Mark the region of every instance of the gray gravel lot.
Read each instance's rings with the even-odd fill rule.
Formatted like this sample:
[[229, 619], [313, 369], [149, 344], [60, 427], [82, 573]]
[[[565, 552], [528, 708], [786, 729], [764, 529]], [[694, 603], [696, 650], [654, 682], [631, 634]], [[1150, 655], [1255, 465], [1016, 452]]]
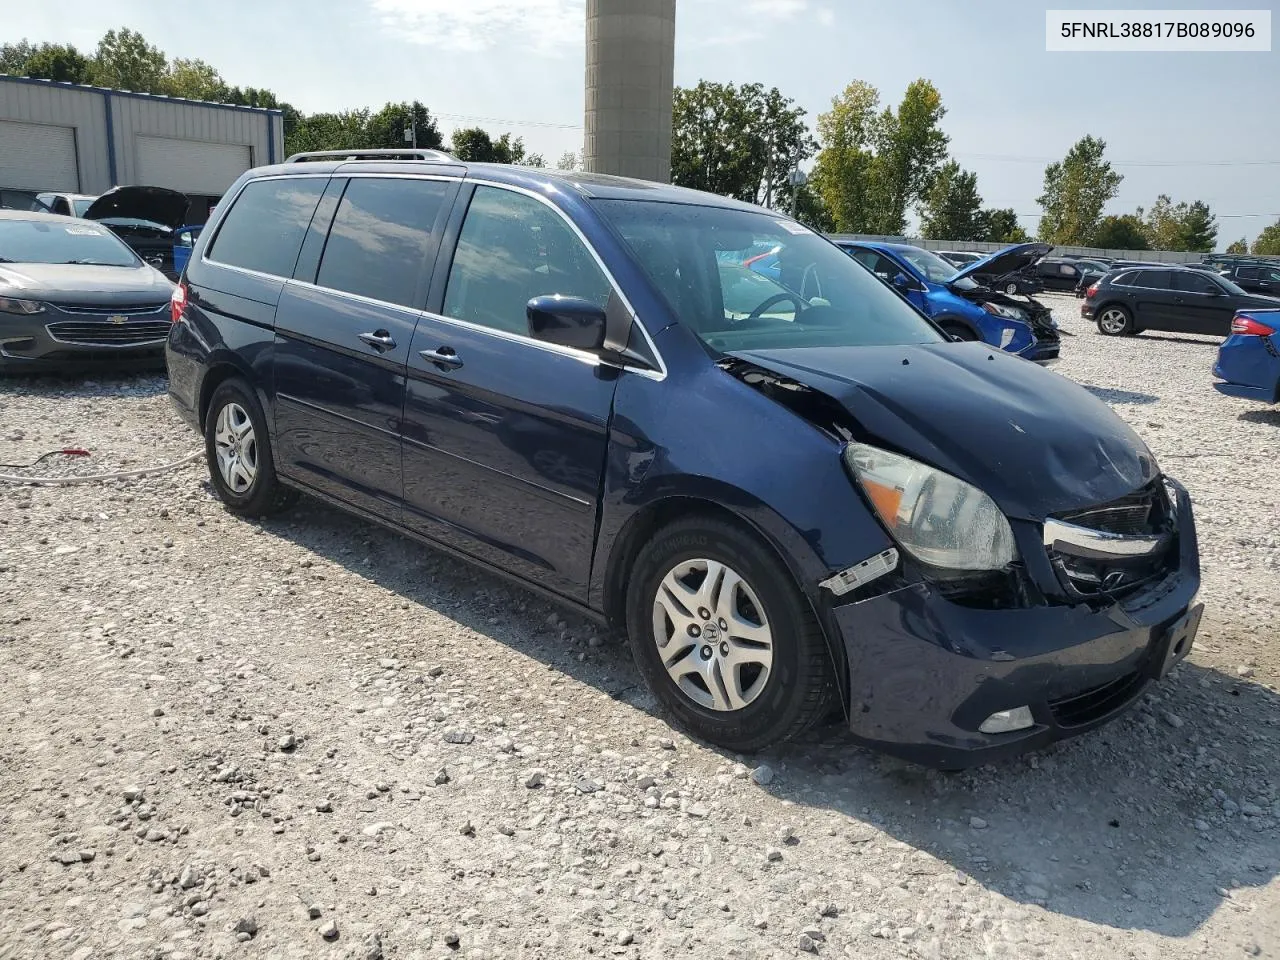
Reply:
[[[313, 501], [263, 525], [232, 518], [214, 500], [200, 462], [159, 477], [67, 487], [0, 486], [0, 957], [559, 958], [568, 957], [1151, 958], [1280, 956], [1280, 412], [1218, 396], [1209, 384], [1214, 341], [1154, 334], [1109, 341], [1081, 322], [1074, 298], [1048, 296], [1068, 334], [1058, 370], [1112, 403], [1194, 495], [1200, 526], [1208, 613], [1193, 656], [1127, 716], [1098, 732], [1012, 762], [949, 777], [880, 758], [849, 744], [835, 727], [752, 759], [727, 755], [672, 732], [640, 686], [624, 644], [533, 596]], [[174, 460], [198, 445], [169, 409], [159, 377], [0, 382], [0, 461], [19, 462], [68, 443], [92, 449], [92, 458], [39, 466], [39, 475], [129, 469]]]

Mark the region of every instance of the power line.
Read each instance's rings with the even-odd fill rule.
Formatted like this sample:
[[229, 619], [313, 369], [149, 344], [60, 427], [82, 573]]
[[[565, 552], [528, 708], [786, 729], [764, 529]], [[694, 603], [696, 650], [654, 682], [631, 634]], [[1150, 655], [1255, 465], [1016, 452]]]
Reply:
[[[1280, 214], [1276, 213], [1225, 214], [1221, 214], [1213, 213], [1213, 217], [1220, 219], [1255, 218], [1276, 218], [1280, 219]], [[1019, 213], [1015, 215], [1021, 218], [1038, 219], [1047, 215], [1041, 214], [1033, 214]]]
[[570, 124], [542, 121], [505, 119], [500, 118], [442, 113], [437, 113], [433, 116], [445, 119], [499, 124], [509, 126], [516, 126], [581, 130], [585, 128], [581, 125]]

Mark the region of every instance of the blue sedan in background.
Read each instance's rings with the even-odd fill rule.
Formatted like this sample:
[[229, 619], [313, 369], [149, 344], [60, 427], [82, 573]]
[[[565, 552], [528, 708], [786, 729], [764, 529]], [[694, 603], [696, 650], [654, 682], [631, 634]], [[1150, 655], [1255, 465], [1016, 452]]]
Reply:
[[1030, 243], [1012, 246], [959, 269], [932, 252], [909, 244], [857, 241], [836, 241], [839, 246], [890, 285], [946, 332], [961, 340], [981, 341], [1034, 362], [1048, 363], [1058, 359], [1061, 337], [1050, 310], [1032, 298], [1013, 298], [981, 283], [978, 278], [992, 278], [1019, 272], [1044, 256], [1053, 248], [1046, 244]]
[[1271, 403], [1280, 402], [1280, 309], [1238, 311], [1232, 320], [1231, 335], [1221, 344], [1213, 373], [1220, 380], [1213, 385], [1219, 392], [1231, 396]]

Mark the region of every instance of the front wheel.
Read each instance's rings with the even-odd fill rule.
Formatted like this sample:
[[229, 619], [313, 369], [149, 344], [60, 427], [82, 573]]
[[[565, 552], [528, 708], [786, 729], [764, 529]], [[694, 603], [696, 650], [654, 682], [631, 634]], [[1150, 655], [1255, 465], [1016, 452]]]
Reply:
[[255, 518], [277, 512], [291, 505], [297, 498], [297, 493], [281, 485], [274, 470], [270, 440], [262, 408], [248, 384], [236, 377], [219, 384], [212, 396], [205, 419], [206, 456], [212, 483], [219, 497], [232, 512]]
[[970, 342], [979, 340], [978, 335], [971, 329], [963, 324], [952, 322], [944, 322], [940, 324], [942, 330], [949, 336], [957, 340]]
[[1100, 332], [1108, 336], [1119, 336], [1130, 335], [1134, 332], [1132, 318], [1128, 311], [1123, 306], [1111, 305], [1100, 311], [1097, 317], [1097, 325]]
[[640, 554], [633, 569], [627, 599], [627, 626], [633, 657], [652, 691], [678, 724], [697, 737], [736, 752], [752, 752], [801, 733], [826, 713], [834, 693], [830, 653], [813, 613], [779, 558], [752, 536], [721, 520], [689, 519], [659, 532]]

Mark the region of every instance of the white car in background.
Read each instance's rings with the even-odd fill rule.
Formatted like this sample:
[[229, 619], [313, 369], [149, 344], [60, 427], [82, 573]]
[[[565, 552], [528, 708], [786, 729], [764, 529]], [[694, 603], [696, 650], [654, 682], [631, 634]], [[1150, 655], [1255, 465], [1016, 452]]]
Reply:
[[96, 199], [96, 196], [71, 193], [46, 192], [37, 194], [37, 198], [48, 207], [52, 213], [68, 216], [82, 217]]

